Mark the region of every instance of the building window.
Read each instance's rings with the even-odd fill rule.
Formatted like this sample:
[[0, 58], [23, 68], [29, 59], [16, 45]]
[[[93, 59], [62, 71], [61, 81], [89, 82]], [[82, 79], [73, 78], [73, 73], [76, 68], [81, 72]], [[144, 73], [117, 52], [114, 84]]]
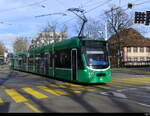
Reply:
[[150, 57], [146, 57], [148, 58], [145, 60], [150, 61]]
[[138, 61], [138, 57], [134, 57], [134, 61]]
[[127, 61], [132, 61], [132, 59], [133, 58], [129, 57], [128, 56]]
[[144, 61], [144, 57], [140, 57], [140, 61]]
[[140, 47], [140, 52], [144, 52], [144, 47]]
[[131, 47], [127, 47], [127, 52], [131, 52]]
[[146, 47], [146, 52], [150, 52], [150, 47]]
[[133, 47], [133, 52], [138, 52], [138, 47]]

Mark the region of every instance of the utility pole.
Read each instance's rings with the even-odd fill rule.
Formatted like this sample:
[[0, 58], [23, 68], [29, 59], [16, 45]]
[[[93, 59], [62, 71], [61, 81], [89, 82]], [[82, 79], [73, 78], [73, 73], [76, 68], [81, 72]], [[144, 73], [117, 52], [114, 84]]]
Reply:
[[107, 26], [107, 20], [105, 23], [105, 40], [109, 39], [108, 38], [108, 33], [107, 35], [108, 31]]

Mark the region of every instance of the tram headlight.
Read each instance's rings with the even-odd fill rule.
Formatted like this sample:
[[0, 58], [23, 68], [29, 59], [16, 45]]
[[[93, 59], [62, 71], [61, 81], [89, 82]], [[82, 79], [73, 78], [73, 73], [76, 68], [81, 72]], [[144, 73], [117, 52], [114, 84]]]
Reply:
[[100, 78], [101, 82], [103, 79], [104, 78]]

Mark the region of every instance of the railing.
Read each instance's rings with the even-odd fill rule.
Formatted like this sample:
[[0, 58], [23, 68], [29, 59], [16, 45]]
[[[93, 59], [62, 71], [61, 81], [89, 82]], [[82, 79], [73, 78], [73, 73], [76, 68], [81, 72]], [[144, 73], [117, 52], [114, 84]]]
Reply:
[[126, 67], [143, 67], [150, 66], [150, 61], [125, 61], [124, 63], [123, 61], [123, 66]]

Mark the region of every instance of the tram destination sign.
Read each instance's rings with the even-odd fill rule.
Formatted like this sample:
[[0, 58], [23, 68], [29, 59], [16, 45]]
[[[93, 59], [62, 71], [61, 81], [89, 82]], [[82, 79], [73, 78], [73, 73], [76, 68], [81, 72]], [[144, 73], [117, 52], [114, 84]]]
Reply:
[[148, 26], [149, 24], [150, 26], [150, 11], [145, 11], [147, 12], [135, 12], [135, 16], [134, 21], [135, 24], [143, 24]]
[[105, 46], [107, 44], [104, 42], [98, 41], [94, 41], [91, 40], [87, 41], [83, 41], [82, 44], [83, 46], [96, 47]]

